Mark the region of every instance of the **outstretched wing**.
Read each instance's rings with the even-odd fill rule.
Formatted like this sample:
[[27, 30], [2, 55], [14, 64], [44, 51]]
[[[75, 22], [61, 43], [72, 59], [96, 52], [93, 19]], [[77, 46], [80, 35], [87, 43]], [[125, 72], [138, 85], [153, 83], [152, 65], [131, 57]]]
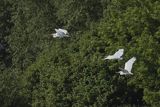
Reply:
[[60, 27], [58, 30], [65, 33], [66, 34], [68, 34], [68, 31], [64, 29], [60, 29]]
[[123, 55], [124, 51], [124, 49], [120, 49], [112, 56], [119, 58]]
[[55, 29], [56, 32], [58, 37], [64, 37], [65, 35], [65, 33], [58, 29]]
[[132, 57], [132, 58], [128, 60], [125, 64], [125, 70], [127, 70], [130, 74], [131, 72], [131, 71], [133, 64], [136, 60], [136, 57]]

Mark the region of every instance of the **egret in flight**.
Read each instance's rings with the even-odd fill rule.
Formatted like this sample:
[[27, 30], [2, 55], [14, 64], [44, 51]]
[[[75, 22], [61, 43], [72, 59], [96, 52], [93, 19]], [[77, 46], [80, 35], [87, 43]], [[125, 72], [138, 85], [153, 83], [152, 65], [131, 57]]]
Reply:
[[58, 28], [60, 29], [55, 29], [56, 33], [51, 34], [54, 38], [58, 38], [57, 37], [61, 38], [65, 37], [69, 37], [69, 34], [67, 30], [63, 29], [62, 29]]
[[133, 75], [133, 73], [131, 71], [133, 64], [136, 60], [136, 57], [132, 57], [132, 58], [128, 60], [125, 64], [124, 70], [123, 68], [118, 68], [122, 71], [116, 72], [119, 73], [121, 75]]
[[122, 60], [123, 59], [122, 56], [124, 52], [124, 49], [119, 49], [117, 52], [112, 55], [108, 55], [108, 56], [104, 58], [104, 60], [109, 59], [115, 59]]

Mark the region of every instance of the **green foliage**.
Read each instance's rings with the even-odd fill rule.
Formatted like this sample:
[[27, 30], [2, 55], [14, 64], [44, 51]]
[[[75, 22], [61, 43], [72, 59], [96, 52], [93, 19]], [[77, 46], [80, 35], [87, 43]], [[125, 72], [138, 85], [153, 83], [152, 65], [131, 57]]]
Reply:
[[[160, 2], [157, 0], [106, 0], [55, 0], [25, 0], [21, 1], [15, 0], [2, 0], [0, 10], [0, 23], [0, 42], [5, 47], [0, 54], [0, 87], [0, 106], [13, 107], [29, 106], [38, 107], [99, 107], [124, 106], [128, 107], [133, 106], [158, 106], [160, 98], [160, 79], [160, 27]], [[124, 63], [134, 55], [137, 59], [133, 67], [133, 76], [121, 76], [116, 73], [119, 70], [118, 67], [124, 67]], [[123, 60], [119, 61], [112, 60], [108, 61], [101, 60], [106, 56], [104, 55], [112, 54], [120, 48], [124, 48], [125, 52]], [[65, 28], [69, 30], [70, 38], [53, 38], [49, 35], [54, 32], [54, 28]]]
[[51, 38], [50, 34], [55, 26], [56, 19], [54, 13], [54, 6], [53, 6], [47, 1], [40, 0], [42, 1], [40, 2], [36, 1], [34, 2], [26, 0], [25, 1], [17, 2], [16, 1], [13, 8], [12, 6], [13, 12], [12, 21], [14, 24], [14, 25], [11, 36], [10, 35], [9, 40], [10, 46], [13, 52], [13, 58], [14, 66], [18, 66], [18, 68], [24, 69], [29, 65], [35, 61], [36, 57], [40, 51], [41, 52], [44, 49], [48, 47], [49, 47], [49, 39]]
[[89, 24], [93, 21], [97, 21], [98, 20], [102, 17], [103, 11], [102, 5], [100, 1], [101, 0], [84, 0], [86, 1], [80, 0], [64, 0], [58, 1], [60, 0], [55, 0], [55, 6], [57, 10], [57, 15], [59, 22], [66, 26], [69, 30], [74, 31], [81, 30], [79, 29], [84, 30], [89, 27], [88, 24]]
[[154, 92], [156, 91], [150, 91], [147, 89], [146, 88], [144, 92], [145, 94], [144, 98], [145, 100], [148, 104], [153, 104], [151, 105], [156, 107], [159, 106], [160, 102], [160, 92], [158, 91]]

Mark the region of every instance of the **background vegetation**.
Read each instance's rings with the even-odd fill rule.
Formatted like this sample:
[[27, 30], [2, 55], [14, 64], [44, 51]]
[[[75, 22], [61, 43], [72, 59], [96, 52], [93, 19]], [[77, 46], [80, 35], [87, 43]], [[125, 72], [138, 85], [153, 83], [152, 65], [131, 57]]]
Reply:
[[[93, 107], [130, 106], [152, 106], [158, 107], [160, 104], [160, 0], [22, 0], [1, 0], [0, 5], [0, 106], [3, 107], [59, 107]], [[133, 56], [137, 58], [133, 68], [134, 76], [121, 76], [115, 73], [118, 71], [118, 67], [123, 67], [125, 62]], [[113, 53], [120, 48], [125, 48], [124, 60], [120, 61], [106, 61], [102, 60], [105, 55]], [[54, 32], [54, 28], [64, 28], [69, 31], [71, 38], [64, 38], [60, 39], [51, 37], [50, 34]]]

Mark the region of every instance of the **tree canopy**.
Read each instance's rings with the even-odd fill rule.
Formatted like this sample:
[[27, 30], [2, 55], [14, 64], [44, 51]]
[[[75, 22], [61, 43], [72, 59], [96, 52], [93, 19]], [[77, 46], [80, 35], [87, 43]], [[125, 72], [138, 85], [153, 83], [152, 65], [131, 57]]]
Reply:
[[[25, 0], [21, 1], [15, 0], [1, 0], [0, 5], [0, 87], [0, 106], [3, 107], [59, 107], [103, 107], [120, 106], [124, 107], [137, 106], [153, 106], [158, 107], [160, 104], [160, 0], [60, 0]], [[133, 75], [125, 76], [118, 75], [119, 67], [124, 67], [125, 62], [135, 55], [137, 59], [133, 67]], [[123, 60], [119, 61], [115, 60], [102, 60], [105, 56], [113, 53], [120, 48], [124, 48], [124, 53]], [[49, 34], [53, 33], [55, 28], [63, 28], [68, 30], [70, 38], [54, 38]]]

